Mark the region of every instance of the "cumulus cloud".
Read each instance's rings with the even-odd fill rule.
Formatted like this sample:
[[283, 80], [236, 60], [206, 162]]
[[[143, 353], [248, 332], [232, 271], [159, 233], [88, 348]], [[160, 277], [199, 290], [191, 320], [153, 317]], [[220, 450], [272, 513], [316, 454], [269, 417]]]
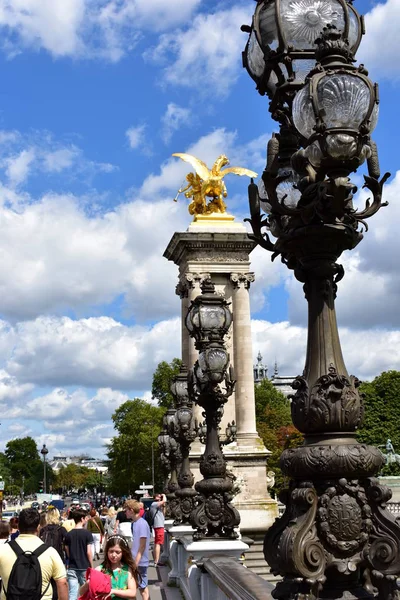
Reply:
[[145, 59], [158, 63], [165, 61], [164, 82], [171, 85], [190, 88], [194, 87], [208, 96], [214, 95], [226, 96], [240, 74], [241, 52], [245, 43], [245, 39], [240, 29], [241, 25], [251, 20], [251, 6], [244, 8], [236, 5], [226, 10], [219, 10], [209, 14], [201, 13], [194, 18], [190, 27], [162, 35], [157, 45], [145, 54]]
[[52, 0], [0, 0], [0, 27], [2, 28], [3, 46], [9, 57], [17, 54], [26, 48], [44, 49], [56, 57], [68, 56], [72, 57], [103, 58], [112, 61], [117, 61], [134, 47], [143, 29], [158, 31], [162, 31], [186, 21], [199, 4], [200, 0], [188, 0], [183, 4], [177, 0], [166, 2], [159, 0], [63, 0], [59, 3]]
[[[359, 60], [366, 64], [367, 68], [379, 73], [379, 77], [398, 78], [400, 74], [398, 61], [392, 59], [394, 56], [398, 56], [400, 52], [400, 42], [398, 34], [398, 25], [400, 18], [400, 5], [398, 0], [386, 0], [386, 2], [373, 3], [373, 7], [365, 16], [366, 30], [367, 34], [360, 47], [358, 54]], [[385, 43], [381, 43], [384, 38]]]
[[[355, 331], [347, 327], [341, 327], [340, 334], [345, 363], [350, 374], [354, 374], [362, 380], [370, 380], [384, 370], [395, 369], [400, 371], [400, 330], [394, 331], [386, 329], [365, 329]], [[254, 355], [261, 351], [263, 362], [269, 365], [269, 376], [272, 376], [274, 362], [277, 361], [280, 375], [295, 376], [302, 373], [304, 366], [306, 354], [307, 332], [306, 327], [295, 326], [286, 321], [277, 323], [258, 320], [252, 322], [253, 342]]]
[[[180, 342], [181, 338], [179, 318], [159, 322], [153, 326], [143, 327], [136, 326], [128, 327], [108, 317], [91, 318], [75, 321], [69, 318], [41, 317], [33, 321], [18, 323], [14, 329], [16, 342], [8, 358], [4, 357], [8, 373], [22, 383], [33, 383], [43, 386], [65, 386], [108, 387], [124, 389], [147, 389], [153, 373], [158, 363], [166, 357], [170, 359], [180, 354]], [[57, 404], [60, 392], [55, 390], [45, 403], [53, 402]], [[108, 391], [96, 399], [102, 402], [108, 397]]]
[[129, 145], [131, 149], [136, 149], [144, 143], [145, 139], [145, 135], [146, 125], [145, 124], [134, 127], [130, 127], [126, 132], [126, 136], [128, 140]]
[[83, 182], [89, 183], [97, 173], [112, 172], [117, 168], [109, 163], [104, 163], [93, 161], [85, 157], [81, 148], [72, 143], [57, 141], [48, 131], [31, 131], [23, 135], [17, 131], [0, 130], [0, 169], [3, 173], [9, 189], [14, 190], [18, 189], [18, 194], [25, 187], [30, 177], [49, 176], [63, 172]]
[[163, 131], [162, 134], [163, 141], [167, 144], [171, 139], [172, 136], [175, 131], [179, 130], [180, 127], [191, 124], [192, 118], [192, 114], [190, 109], [188, 108], [181, 107], [174, 103], [169, 103], [166, 111], [162, 118]]

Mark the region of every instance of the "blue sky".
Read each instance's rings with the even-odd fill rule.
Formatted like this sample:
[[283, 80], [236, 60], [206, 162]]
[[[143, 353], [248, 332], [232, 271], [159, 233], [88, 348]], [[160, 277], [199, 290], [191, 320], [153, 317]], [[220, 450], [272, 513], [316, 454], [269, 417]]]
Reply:
[[[191, 220], [184, 200], [171, 202], [189, 169], [170, 154], [189, 151], [211, 164], [222, 151], [235, 163], [262, 173], [267, 140], [275, 127], [269, 118], [267, 100], [256, 93], [255, 86], [241, 66], [241, 51], [247, 41], [239, 26], [250, 23], [255, 4], [250, 0], [234, 2], [137, 0], [0, 0], [0, 397], [2, 445], [14, 436], [33, 435], [40, 446], [46, 441], [52, 453], [70, 454], [91, 449], [94, 456], [102, 456], [102, 444], [113, 434], [109, 418], [116, 407], [131, 396], [150, 398], [151, 375], [160, 360], [169, 360], [180, 353], [179, 298], [174, 294], [177, 272], [161, 255], [175, 231], [185, 231]], [[379, 146], [382, 171], [393, 173], [385, 195], [391, 205], [370, 221], [370, 231], [355, 252], [342, 257], [347, 273], [339, 288], [338, 315], [348, 370], [362, 378], [372, 378], [385, 369], [400, 368], [400, 330], [397, 217], [400, 182], [397, 142], [400, 136], [399, 103], [399, 66], [393, 58], [399, 54], [400, 0], [382, 2], [357, 1], [354, 6], [366, 15], [367, 33], [358, 56], [381, 86], [380, 122], [374, 136]], [[251, 262], [257, 278], [251, 289], [254, 347], [271, 367], [277, 358], [281, 373], [297, 375], [303, 368], [306, 339], [306, 306], [300, 286], [278, 261], [272, 265], [268, 253], [256, 249]], [[232, 177], [228, 181], [228, 208], [240, 220], [247, 216], [246, 180]]]

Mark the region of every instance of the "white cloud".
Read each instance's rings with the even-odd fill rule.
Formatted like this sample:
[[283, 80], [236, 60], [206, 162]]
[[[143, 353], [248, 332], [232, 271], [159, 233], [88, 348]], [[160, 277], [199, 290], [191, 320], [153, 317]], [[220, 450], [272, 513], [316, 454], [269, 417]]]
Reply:
[[23, 150], [16, 156], [7, 158], [5, 161], [6, 169], [6, 174], [12, 187], [17, 186], [25, 182], [29, 175], [32, 163], [33, 163], [36, 157], [35, 150], [32, 148], [28, 150]]
[[[348, 328], [340, 328], [340, 333], [345, 363], [350, 374], [354, 374], [362, 380], [370, 380], [382, 371], [391, 369], [400, 370], [400, 331], [392, 331], [385, 329], [366, 329], [355, 331]], [[272, 323], [260, 321], [252, 321], [254, 361], [258, 350], [262, 352], [263, 362], [268, 364], [270, 377], [273, 373], [273, 366], [276, 358], [280, 374], [290, 376], [296, 376], [302, 373], [304, 366], [306, 355], [307, 331], [305, 327], [293, 326], [288, 322]]]
[[62, 171], [71, 167], [80, 154], [79, 150], [75, 147], [71, 148], [63, 148], [45, 153], [43, 157], [44, 167], [46, 171], [58, 173]]
[[[396, 0], [388, 0], [385, 2], [373, 3], [376, 5], [365, 15], [366, 29], [366, 35], [362, 43], [358, 52], [358, 57], [360, 61], [364, 63], [367, 68], [372, 70], [380, 77], [399, 77], [400, 73], [399, 68], [399, 62], [392, 59], [400, 54], [400, 40], [398, 34], [398, 24], [400, 20], [400, 3]], [[381, 40], [385, 40], [384, 44]]]
[[[180, 326], [179, 319], [158, 322], [155, 326], [143, 327], [127, 327], [108, 317], [93, 318], [76, 321], [66, 317], [60, 318], [41, 317], [36, 320], [18, 323], [14, 329], [16, 343], [7, 357], [2, 358], [6, 364], [7, 372], [23, 383], [33, 383], [43, 386], [71, 385], [127, 389], [146, 389], [157, 364], [163, 359], [171, 359], [180, 354]], [[99, 402], [114, 402], [113, 392], [104, 391], [95, 399]], [[58, 400], [59, 392], [55, 390], [49, 400], [56, 398], [55, 404]]]
[[145, 141], [145, 137], [146, 125], [143, 124], [135, 127], [131, 127], [126, 131], [126, 135], [131, 149], [135, 149], [142, 145]]
[[194, 18], [190, 27], [185, 30], [180, 30], [162, 35], [157, 46], [146, 53], [144, 57], [157, 63], [165, 60], [164, 81], [174, 86], [181, 86], [191, 88], [196, 88], [198, 93], [202, 92], [208, 97], [217, 95], [226, 96], [241, 72], [241, 52], [245, 44], [246, 40], [240, 28], [243, 23], [248, 23], [251, 19], [251, 6], [245, 9], [234, 5], [231, 9], [217, 11], [211, 14], [199, 14]]
[[162, 118], [162, 122], [163, 128], [162, 137], [165, 144], [169, 143], [174, 132], [180, 129], [180, 127], [191, 124], [192, 118], [192, 114], [190, 109], [188, 108], [181, 107], [174, 103], [169, 103], [166, 111]]
[[43, 48], [56, 57], [66, 56], [92, 58], [101, 58], [111, 61], [117, 61], [135, 46], [142, 30], [164, 31], [186, 21], [199, 4], [200, 0], [188, 0], [183, 4], [178, 0], [170, 0], [166, 2], [158, 0], [0, 0], [0, 27], [2, 27], [3, 47], [9, 56], [17, 54], [26, 48], [38, 49]]

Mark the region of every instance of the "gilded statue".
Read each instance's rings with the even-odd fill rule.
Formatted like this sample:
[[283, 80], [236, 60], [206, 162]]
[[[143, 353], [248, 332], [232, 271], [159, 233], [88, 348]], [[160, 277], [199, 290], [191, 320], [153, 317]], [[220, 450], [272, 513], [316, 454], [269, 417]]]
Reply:
[[[179, 189], [177, 194], [174, 200], [177, 201], [180, 194], [184, 193], [185, 197], [192, 200], [188, 208], [191, 215], [204, 215], [211, 214], [215, 212], [222, 213], [226, 212], [226, 205], [224, 201], [228, 194], [223, 178], [230, 173], [241, 176], [245, 175], [253, 178], [257, 177], [257, 173], [245, 168], [239, 167], [230, 167], [222, 170], [224, 166], [229, 164], [228, 158], [222, 154], [217, 158], [210, 171], [204, 162], [189, 154], [181, 153], [172, 154], [191, 164], [197, 173], [189, 173], [186, 177], [187, 185]], [[207, 203], [207, 198], [213, 199]]]

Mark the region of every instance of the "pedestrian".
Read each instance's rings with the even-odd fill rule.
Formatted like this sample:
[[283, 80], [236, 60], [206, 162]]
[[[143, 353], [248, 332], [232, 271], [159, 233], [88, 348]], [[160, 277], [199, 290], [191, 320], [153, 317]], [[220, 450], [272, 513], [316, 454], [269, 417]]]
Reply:
[[[117, 535], [113, 535], [109, 537], [105, 547], [105, 555], [102, 564], [95, 569], [111, 577], [111, 599], [124, 598], [135, 598], [140, 577], [137, 566], [133, 559], [128, 545], [126, 541], [122, 536]], [[87, 592], [90, 584], [86, 583], [80, 588], [80, 594], [83, 595]]]
[[149, 600], [148, 579], [149, 554], [150, 536], [150, 528], [148, 524], [144, 519], [140, 517], [140, 503], [134, 500], [128, 500], [126, 503], [126, 510], [127, 514], [132, 520], [132, 556], [137, 566], [139, 574], [141, 579], [139, 583], [139, 590], [143, 600]]
[[50, 508], [47, 513], [47, 524], [43, 527], [40, 528], [39, 535], [43, 542], [55, 548], [64, 562], [65, 562], [64, 549], [64, 539], [67, 531], [60, 525], [60, 514], [58, 508]]
[[116, 511], [114, 507], [109, 507], [104, 526], [105, 536], [104, 547], [107, 542], [108, 537], [109, 537], [114, 534], [116, 521]]
[[129, 543], [131, 539], [131, 529], [132, 519], [127, 516], [126, 503], [124, 503], [123, 509], [117, 513], [114, 531], [113, 533], [120, 535], [125, 538], [125, 540]]
[[19, 535], [19, 531], [18, 527], [19, 525], [19, 521], [18, 517], [12, 517], [9, 522], [10, 528], [10, 532], [9, 539], [12, 540], [16, 539]]
[[87, 522], [88, 518], [86, 511], [79, 509], [72, 513], [75, 524], [75, 526], [65, 537], [65, 550], [68, 563], [67, 576], [69, 592], [69, 600], [77, 600], [78, 597], [79, 587], [85, 583], [85, 577], [86, 569], [93, 566], [92, 561], [92, 550], [93, 538], [91, 533], [84, 528]]
[[87, 530], [92, 534], [93, 540], [93, 549], [92, 553], [94, 560], [95, 558], [99, 559], [99, 554], [101, 547], [101, 539], [104, 533], [104, 527], [102, 522], [100, 518], [97, 513], [96, 509], [92, 508], [90, 511], [90, 517], [87, 523]]
[[[10, 575], [15, 564], [14, 572], [17, 576], [22, 572], [18, 566], [24, 561], [30, 561], [32, 554], [36, 554], [41, 573], [42, 587], [38, 594], [42, 594], [41, 600], [52, 600], [53, 591], [50, 580], [55, 580], [58, 600], [68, 600], [68, 589], [65, 568], [59, 555], [55, 549], [47, 546], [38, 538], [40, 517], [39, 512], [35, 509], [29, 508], [22, 510], [19, 516], [19, 528], [20, 534], [18, 539], [0, 545], [0, 574], [3, 584], [1, 599], [4, 600], [11, 595], [11, 588], [21, 598], [26, 597], [26, 590], [24, 586], [29, 584], [32, 580], [31, 575], [35, 576], [35, 568], [29, 569], [25, 566], [23, 572], [25, 576], [20, 579]], [[17, 558], [17, 552], [22, 554]]]
[[155, 501], [151, 504], [150, 509], [153, 517], [154, 539], [154, 547], [153, 551], [154, 565], [157, 566], [159, 562], [161, 547], [164, 543], [164, 532], [165, 534], [164, 526], [165, 520], [164, 511], [164, 507], [167, 500], [165, 494], [155, 494]]
[[0, 544], [4, 544], [5, 543], [9, 540], [10, 528], [9, 522], [4, 521], [0, 521]]

